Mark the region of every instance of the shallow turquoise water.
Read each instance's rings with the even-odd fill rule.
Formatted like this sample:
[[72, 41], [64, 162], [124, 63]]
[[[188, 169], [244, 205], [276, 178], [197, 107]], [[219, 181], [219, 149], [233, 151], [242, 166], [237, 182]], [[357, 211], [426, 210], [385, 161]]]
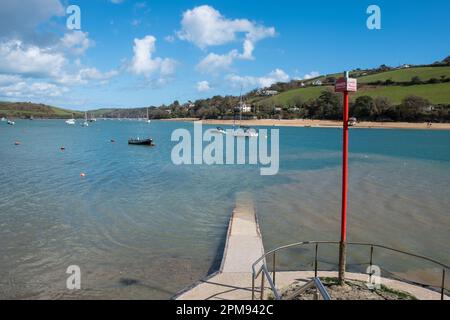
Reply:
[[[172, 165], [170, 154], [175, 142], [170, 142], [170, 134], [177, 128], [193, 129], [191, 123], [153, 121], [150, 125], [135, 121], [98, 121], [87, 128], [66, 126], [62, 120], [30, 121], [21, 120], [14, 127], [0, 124], [0, 179], [2, 186], [0, 197], [0, 298], [167, 298], [217, 267], [229, 218], [237, 197], [243, 194], [253, 199], [259, 216], [266, 249], [301, 240], [337, 240], [339, 235], [340, 199], [341, 130], [328, 128], [280, 128], [280, 172], [274, 176], [260, 176], [258, 166], [240, 165]], [[450, 131], [353, 129], [350, 134], [349, 240], [375, 242], [423, 254], [450, 263]], [[82, 271], [82, 290], [73, 293], [65, 289], [67, 266], [79, 265]], [[127, 146], [127, 139], [137, 135], [150, 135], [158, 145], [154, 148]], [[286, 269], [298, 268], [298, 252], [287, 253], [279, 262]], [[388, 262], [390, 268], [405, 273], [417, 268], [413, 262]], [[323, 257], [324, 264], [333, 259]]]

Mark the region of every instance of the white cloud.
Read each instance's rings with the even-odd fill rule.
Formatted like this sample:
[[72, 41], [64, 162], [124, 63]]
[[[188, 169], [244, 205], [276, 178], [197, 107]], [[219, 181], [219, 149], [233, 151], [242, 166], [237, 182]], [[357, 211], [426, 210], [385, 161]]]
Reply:
[[309, 73], [304, 75], [302, 79], [302, 80], [306, 80], [318, 77], [319, 75], [320, 77], [320, 73], [316, 71], [313, 71]]
[[[221, 68], [225, 64], [228, 68], [232, 63], [234, 59], [253, 59], [253, 53], [256, 43], [264, 38], [276, 36], [274, 27], [266, 27], [255, 23], [247, 19], [227, 19], [218, 11], [212, 7], [207, 5], [203, 5], [184, 12], [181, 23], [182, 29], [177, 33], [179, 38], [193, 43], [197, 46], [202, 49], [212, 46], [223, 45], [237, 40], [242, 41], [242, 53], [238, 53], [235, 49], [224, 55], [210, 54], [203, 59], [199, 64], [199, 70], [215, 70], [215, 64]], [[238, 34], [244, 34], [243, 39], [238, 39]], [[206, 65], [211, 62], [211, 66]]]
[[55, 77], [59, 75], [67, 61], [63, 54], [54, 51], [50, 48], [43, 48], [33, 45], [25, 45], [21, 40], [11, 40], [6, 42], [0, 43], [0, 73], [16, 74], [40, 77]]
[[19, 81], [19, 82], [6, 86], [0, 86], [0, 95], [8, 97], [21, 98], [47, 97], [55, 97], [60, 96], [64, 93], [68, 91], [68, 88], [51, 83], [45, 82], [35, 82], [31, 83], [27, 81]]
[[183, 29], [177, 33], [180, 39], [189, 41], [195, 44], [199, 47], [203, 49], [209, 46], [217, 45], [221, 45], [235, 40], [235, 33], [239, 31], [241, 32], [249, 28], [251, 24], [248, 20], [229, 20], [224, 17], [215, 9], [207, 5], [203, 5], [186, 11], [183, 14], [181, 24]]
[[82, 68], [77, 72], [73, 74], [68, 73], [64, 73], [62, 76], [57, 79], [57, 82], [67, 85], [87, 84], [90, 81], [98, 81], [103, 84], [108, 82], [112, 78], [118, 75], [118, 73], [115, 69], [107, 72], [102, 72], [95, 68], [90, 67], [88, 68]]
[[21, 79], [21, 77], [17, 75], [5, 74], [0, 74], [0, 86], [4, 86], [19, 82]]
[[119, 4], [125, 1], [123, 0], [110, 0], [110, 2], [115, 4]]
[[70, 36], [65, 35], [57, 46], [53, 47], [46, 47], [42, 48], [35, 45], [27, 45], [19, 40], [11, 40], [4, 42], [0, 42], [0, 85], [3, 84], [8, 80], [14, 79], [17, 84], [25, 79], [29, 79], [19, 86], [8, 88], [9, 92], [18, 93], [25, 84], [31, 87], [30, 79], [46, 79], [45, 81], [68, 85], [73, 85], [86, 84], [90, 81], [99, 81], [103, 83], [119, 74], [115, 69], [107, 72], [102, 72], [92, 67], [83, 67], [79, 59], [74, 59], [72, 66], [61, 50], [63, 48], [73, 48], [76, 50], [85, 50], [87, 34], [82, 33], [71, 33]]
[[238, 87], [242, 86], [243, 87], [261, 88], [268, 87], [275, 83], [280, 82], [286, 82], [290, 80], [290, 76], [280, 69], [276, 69], [266, 75], [261, 77], [247, 76], [240, 76], [235, 74], [231, 74], [226, 77], [226, 80], [230, 82], [231, 86]]
[[7, 74], [0, 74], [0, 96], [4, 96], [10, 98], [21, 98], [25, 99], [34, 98], [57, 97], [69, 91], [69, 87], [77, 85], [84, 85], [96, 81], [102, 84], [107, 83], [109, 79], [118, 75], [118, 71], [114, 70], [106, 72], [102, 72], [95, 68], [83, 68], [72, 74], [63, 72], [62, 74], [55, 78], [49, 78], [45, 80], [37, 80], [31, 77]]
[[156, 49], [155, 43], [156, 39], [154, 36], [148, 35], [141, 39], [134, 39], [134, 44], [133, 51], [135, 52], [128, 70], [138, 75], [142, 75], [149, 79], [156, 76], [158, 83], [165, 83], [175, 72], [176, 64], [177, 64], [175, 60], [168, 58], [152, 57], [152, 56]]
[[245, 33], [245, 37], [247, 41], [253, 43], [266, 37], [275, 36], [275, 29], [272, 27], [268, 28], [256, 24], [246, 19], [236, 19], [232, 20], [225, 17], [218, 11], [212, 7], [207, 5], [203, 5], [184, 12], [181, 23], [183, 29], [177, 33], [180, 39], [189, 41], [195, 44], [199, 47], [203, 49], [209, 46], [223, 45], [232, 41], [236, 40], [236, 33]]
[[83, 54], [88, 48], [94, 46], [94, 41], [90, 40], [87, 32], [83, 32], [78, 30], [67, 33], [61, 39], [61, 44], [63, 48], [70, 51], [77, 55]]
[[37, 26], [54, 16], [63, 16], [65, 13], [64, 7], [59, 0], [29, 0], [25, 1], [9, 0], [1, 0], [0, 19], [0, 36], [12, 36], [22, 38], [26, 36], [32, 36]]
[[81, 77], [87, 80], [105, 80], [109, 79], [118, 75], [118, 73], [116, 70], [112, 70], [104, 73], [95, 68], [85, 68], [78, 71], [81, 76]]
[[210, 85], [208, 81], [199, 81], [201, 82], [197, 82], [197, 86], [196, 87], [198, 92], [205, 92], [211, 90]]
[[213, 53], [209, 53], [206, 57], [202, 59], [196, 67], [199, 72], [213, 74], [223, 70], [229, 70], [235, 58], [237, 58], [239, 54], [238, 54], [237, 50], [233, 50], [228, 53], [223, 55]]
[[79, 55], [84, 53], [88, 48], [94, 45], [87, 32], [77, 31], [68, 31], [60, 38], [48, 32], [44, 31], [36, 33], [40, 26], [54, 16], [63, 16], [65, 11], [59, 0], [28, 0], [24, 3], [19, 1], [2, 0], [0, 6], [0, 95], [14, 99], [20, 99], [62, 96], [71, 86], [82, 85], [94, 82], [104, 83], [119, 73], [115, 70], [102, 72], [93, 67], [83, 67], [80, 59], [70, 59], [71, 54]]

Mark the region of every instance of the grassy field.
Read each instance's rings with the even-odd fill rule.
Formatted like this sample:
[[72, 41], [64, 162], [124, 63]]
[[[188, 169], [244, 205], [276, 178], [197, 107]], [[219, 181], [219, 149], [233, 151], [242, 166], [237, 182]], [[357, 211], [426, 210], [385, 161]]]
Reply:
[[318, 77], [313, 79], [304, 81], [306, 83], [313, 82], [317, 80], [324, 81], [329, 77], [333, 77], [337, 79], [343, 76], [343, 72], [339, 72], [341, 73], [336, 73], [324, 75]]
[[[389, 98], [393, 104], [399, 104], [405, 96], [412, 95], [420, 96], [427, 99], [432, 103], [439, 104], [450, 104], [450, 82], [444, 83], [407, 86], [389, 86], [367, 87], [361, 89], [355, 94], [350, 95], [352, 100], [360, 96], [367, 95], [373, 97], [383, 96]], [[325, 89], [333, 90], [333, 87], [329, 86], [322, 86], [318, 87], [310, 87], [291, 90], [284, 92], [272, 97], [263, 99], [258, 101], [257, 104], [261, 105], [288, 106], [298, 105], [299, 101], [304, 102], [317, 98]]]
[[0, 117], [19, 118], [28, 118], [32, 116], [36, 118], [71, 118], [72, 116], [79, 117], [85, 116], [80, 112], [50, 106], [41, 104], [28, 103], [16, 102], [0, 102]]
[[380, 81], [385, 81], [389, 79], [396, 82], [406, 82], [411, 81], [411, 78], [417, 76], [423, 81], [426, 81], [433, 78], [440, 79], [442, 75], [450, 79], [450, 67], [420, 67], [416, 68], [411, 68], [389, 71], [366, 76], [358, 78], [358, 83], [366, 83]]
[[311, 99], [315, 99], [320, 95], [322, 91], [326, 90], [327, 88], [332, 89], [334, 87], [322, 86], [316, 86], [310, 87], [305, 88], [295, 89], [283, 92], [275, 96], [263, 99], [256, 102], [261, 105], [261, 104], [279, 106], [297, 105], [301, 102], [305, 102]]
[[428, 99], [431, 103], [438, 104], [450, 104], [450, 81], [445, 83], [431, 84], [422, 85], [404, 86], [385, 86], [373, 88], [366, 88], [352, 95], [353, 99], [359, 96], [366, 95], [373, 97], [381, 96], [389, 98], [394, 104], [400, 104], [403, 98], [409, 95], [413, 95], [422, 97]]

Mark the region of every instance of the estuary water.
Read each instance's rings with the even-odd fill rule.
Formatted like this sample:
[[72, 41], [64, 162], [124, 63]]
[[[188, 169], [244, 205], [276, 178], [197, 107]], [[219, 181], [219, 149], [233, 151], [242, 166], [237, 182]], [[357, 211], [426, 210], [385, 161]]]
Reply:
[[[97, 121], [86, 128], [66, 125], [63, 120], [17, 120], [15, 127], [0, 122], [0, 298], [39, 299], [167, 299], [183, 288], [218, 268], [229, 218], [236, 202], [243, 196], [252, 198], [259, 217], [266, 250], [289, 243], [307, 240], [338, 240], [340, 227], [341, 129], [279, 127], [280, 145], [280, 169], [276, 176], [261, 176], [259, 165], [173, 165], [170, 152], [176, 143], [171, 141], [171, 133], [181, 127], [193, 132], [193, 123], [154, 121], [150, 124], [136, 121]], [[348, 240], [377, 243], [428, 256], [450, 264], [450, 131], [357, 129], [350, 130], [350, 168]], [[378, 251], [374, 257], [386, 269], [398, 275], [414, 277], [421, 281], [437, 281], [440, 269], [400, 257], [393, 259]], [[308, 250], [294, 248], [280, 256], [280, 268], [288, 270], [312, 268]], [[67, 269], [72, 264], [81, 268], [81, 290], [70, 291], [66, 289]], [[366, 252], [360, 250], [349, 253], [349, 269], [356, 269], [368, 260]], [[335, 261], [336, 248], [330, 247], [321, 251], [321, 268], [332, 268]], [[137, 136], [154, 138], [156, 147], [129, 146], [126, 139]]]

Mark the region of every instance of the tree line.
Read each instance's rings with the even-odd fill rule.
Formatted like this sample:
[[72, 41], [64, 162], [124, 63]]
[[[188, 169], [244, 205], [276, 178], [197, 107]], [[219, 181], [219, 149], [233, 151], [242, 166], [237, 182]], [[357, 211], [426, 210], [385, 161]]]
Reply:
[[[387, 97], [360, 96], [350, 103], [350, 115], [360, 120], [375, 121], [399, 121], [420, 122], [424, 121], [443, 122], [450, 122], [450, 105], [433, 105], [427, 100], [421, 97], [411, 95], [404, 98], [400, 104], [395, 105]], [[324, 90], [317, 98], [303, 102], [296, 100], [292, 106], [275, 107], [269, 104], [264, 105], [251, 104], [251, 112], [243, 113], [243, 118], [264, 119], [315, 119], [338, 120], [342, 119], [342, 96], [329, 90]], [[182, 105], [177, 101], [169, 105], [151, 109], [149, 113], [152, 119], [177, 118], [222, 119], [238, 118], [239, 110], [239, 98], [231, 96], [216, 96], [211, 98], [199, 100]]]

